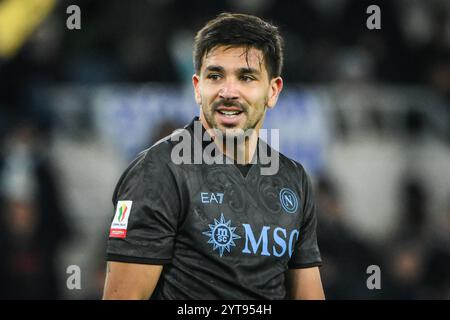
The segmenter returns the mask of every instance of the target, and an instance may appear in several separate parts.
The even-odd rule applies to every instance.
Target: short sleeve
[[[170,263],[172,256],[175,236],[177,231],[178,219],[180,208],[180,198],[178,194],[175,178],[167,162],[152,153],[151,149],[140,154],[137,159],[133,161],[120,178],[113,195],[114,215],[111,224],[107,246],[107,260],[136,263],[153,264],[161,264]]]
[[[304,197],[302,214],[304,215],[299,230],[299,234],[293,255],[289,263],[289,268],[306,268],[323,265],[318,245],[316,232],[317,224],[317,220],[316,205],[313,193],[311,181],[302,167],[301,179],[302,177],[302,196]]]

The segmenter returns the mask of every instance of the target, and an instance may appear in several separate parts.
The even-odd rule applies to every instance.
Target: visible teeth
[[[241,112],[239,111],[232,111],[220,110],[219,112],[225,115],[230,116],[235,115]]]

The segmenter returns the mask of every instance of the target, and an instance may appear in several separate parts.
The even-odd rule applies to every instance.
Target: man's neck
[[[235,163],[242,164],[249,164],[252,160],[256,151],[258,138],[258,132],[256,129],[252,134],[252,135],[243,139],[235,138],[226,138],[224,145],[220,145],[220,142],[217,144],[222,153],[223,153],[228,157],[234,160]]]

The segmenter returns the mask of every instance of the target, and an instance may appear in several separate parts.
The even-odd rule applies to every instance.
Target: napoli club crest
[[[296,212],[298,208],[298,199],[296,194],[291,189],[287,188],[284,188],[280,190],[279,199],[282,206],[285,211],[292,214]]]

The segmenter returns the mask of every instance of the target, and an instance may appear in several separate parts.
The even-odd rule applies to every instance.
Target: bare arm
[[[152,265],[128,263],[116,262],[107,262],[107,270],[103,295],[103,300],[120,300],[124,299],[137,300],[144,300],[149,299],[155,288],[162,270],[162,265]]]
[[[287,271],[286,276],[286,286],[288,291],[288,295],[287,295],[289,299],[312,300],[324,300],[325,298],[320,276],[319,267],[313,267],[311,268],[295,269],[291,269]]]

